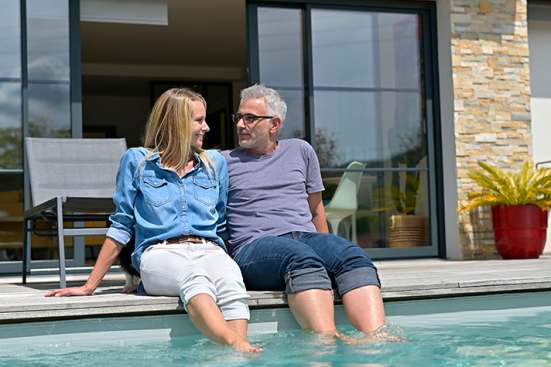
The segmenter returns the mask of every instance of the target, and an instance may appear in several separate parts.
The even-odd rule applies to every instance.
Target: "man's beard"
[[[240,146],[246,149],[251,149],[267,147],[269,144],[269,134],[267,130],[263,131],[261,131],[256,133],[256,135],[250,135],[250,139],[248,141],[242,142],[240,139],[239,144]]]

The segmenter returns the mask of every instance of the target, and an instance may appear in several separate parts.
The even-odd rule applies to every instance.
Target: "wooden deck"
[[[385,303],[407,300],[494,294],[533,291],[551,291],[551,256],[546,255],[538,259],[524,260],[451,261],[434,259],[375,262],[382,282],[382,292]],[[55,278],[33,277],[30,284],[22,285],[19,278],[0,277],[0,323],[9,323],[109,316],[116,316],[168,314],[183,312],[183,306],[178,297],[152,297],[121,293],[125,277],[121,274],[114,274],[107,277],[92,297],[83,297],[45,298],[44,294],[59,286]],[[251,296],[249,302],[250,308],[286,307],[285,296],[279,292],[250,292]],[[87,277],[70,275],[67,280],[70,286],[82,285]],[[336,296],[335,303],[341,302]]]

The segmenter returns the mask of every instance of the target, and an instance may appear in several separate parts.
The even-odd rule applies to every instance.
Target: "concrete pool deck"
[[[382,295],[386,303],[399,301],[525,292],[551,291],[551,256],[547,255],[538,259],[516,260],[455,261],[436,259],[385,261],[375,261],[382,284]],[[178,297],[158,297],[140,296],[136,294],[123,294],[124,277],[122,273],[109,273],[92,297],[79,297],[45,298],[44,294],[58,287],[60,282],[56,276],[31,276],[27,285],[21,284],[21,277],[0,276],[0,324],[79,318],[123,316],[158,315],[179,313],[183,312],[183,306]],[[281,307],[286,307],[285,296],[280,292],[257,292],[251,291],[249,303],[250,309]],[[80,286],[86,281],[87,275],[68,275],[68,286]],[[338,295],[334,302],[341,303]]]

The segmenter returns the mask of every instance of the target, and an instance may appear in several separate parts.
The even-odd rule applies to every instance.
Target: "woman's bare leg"
[[[258,351],[263,349],[261,348],[253,347],[243,338],[229,328],[226,321],[222,315],[218,307],[210,295],[204,294],[198,294],[191,299],[187,305],[187,310],[193,323],[203,335],[213,342],[218,344],[229,345],[243,351]]]
[[[240,319],[236,320],[227,320],[226,322],[229,329],[244,339],[248,338],[247,337],[247,335],[248,321],[245,319]]]

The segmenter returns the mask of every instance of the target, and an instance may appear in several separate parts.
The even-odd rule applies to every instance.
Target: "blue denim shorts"
[[[364,250],[343,238],[331,234],[315,233],[292,232],[278,236],[269,236],[258,239],[247,245],[236,255],[235,260],[240,266],[247,289],[256,290],[284,291],[289,294],[311,289],[318,289],[329,290],[335,287],[341,295],[360,287],[370,285],[380,286],[380,282],[376,268]]]

